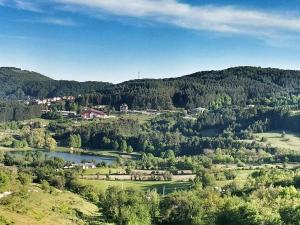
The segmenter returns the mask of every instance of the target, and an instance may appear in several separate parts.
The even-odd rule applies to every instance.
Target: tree
[[[101,142],[103,143],[101,143],[103,148],[108,149],[112,146],[110,146],[111,144],[111,140],[107,137],[103,137]]]
[[[109,187],[106,191],[101,197],[99,204],[102,209],[103,216],[105,217],[107,221],[122,225],[141,225],[139,224],[147,225],[151,225],[151,219],[149,206],[147,200],[144,196],[144,193],[135,190],[129,189],[122,189],[118,187]]]
[[[113,149],[115,150],[119,150],[119,145],[117,141],[114,141],[113,144]]]
[[[288,225],[298,225],[300,220],[300,206],[288,206],[290,207],[285,207],[279,210],[279,211],[283,224]]]
[[[120,144],[119,148],[122,152],[126,152],[127,148],[127,144],[126,140],[122,140]]]
[[[71,134],[69,137],[68,142],[68,146],[72,148],[80,148],[82,145],[82,140],[80,134]]]
[[[80,134],[76,134],[78,135],[75,135],[76,144],[77,146],[75,147],[80,148],[82,145],[82,140]]]
[[[224,175],[227,180],[231,180],[235,179],[235,178],[237,175],[235,171],[231,170],[226,170],[224,173]]]
[[[68,146],[71,148],[75,148],[77,146],[76,139],[74,135],[70,135],[68,141]]]
[[[56,149],[57,147],[57,143],[56,141],[53,137],[52,138],[50,134],[47,134],[45,140],[45,148],[51,151]]]
[[[235,199],[228,199],[227,201],[218,214],[216,220],[216,225],[260,225],[262,224],[259,218],[258,212],[256,208],[249,203],[244,203],[239,200]]]
[[[162,201],[160,205],[161,215],[161,224],[168,225],[200,225],[204,224],[202,220],[203,212],[201,202],[197,195],[190,191],[191,192],[179,192],[169,195]]]
[[[127,146],[126,152],[128,153],[132,153],[133,151],[133,150],[132,146],[128,145],[130,146]]]
[[[44,148],[45,146],[45,130],[41,128],[36,128],[38,129],[34,129],[31,135],[32,139],[32,147],[39,148]]]
[[[199,170],[201,171],[197,172],[197,176],[195,176],[199,178],[197,179],[202,183],[203,187],[206,187],[215,185],[216,181],[215,176],[207,171],[205,170]]]

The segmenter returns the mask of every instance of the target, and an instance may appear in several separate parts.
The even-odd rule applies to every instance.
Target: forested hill
[[[300,79],[300,71],[282,70],[269,68],[247,67],[236,67],[224,70],[216,71],[208,71],[200,72],[178,78],[164,79],[135,80],[126,82],[116,85],[106,87],[96,98],[100,99],[102,104],[111,104],[117,106],[122,102],[126,102],[130,108],[163,108],[167,109],[173,106],[178,107],[190,108],[201,107],[207,107],[213,104],[217,105],[227,104],[242,105],[251,104],[257,101],[267,100],[267,98],[282,96],[288,96],[291,94],[296,94],[297,89]]]
[[[102,90],[106,86],[111,84],[102,82],[83,82],[58,80],[54,80],[41,74],[34,72],[30,71],[22,70],[18,68],[10,67],[0,67],[0,99],[21,99],[27,96],[42,98],[45,97],[61,96],[66,95],[76,95],[96,92]]]
[[[241,105],[250,104],[260,101],[267,101],[272,97],[286,97],[292,94],[298,94],[300,81],[300,71],[284,70],[268,68],[250,67],[235,67],[224,70],[200,72],[185,76],[176,78],[164,79],[147,79],[133,80],[114,85],[109,83],[95,82],[56,81],[36,73],[21,70],[14,68],[0,68],[0,97],[14,97],[19,98],[23,96],[44,97],[48,97],[66,95],[84,95],[84,97],[77,100],[83,104],[93,103],[94,104],[107,104],[117,107],[124,102],[128,104],[130,108],[141,108],[168,109],[174,107],[172,106],[190,108],[201,107],[207,107],[213,104],[217,106],[227,104]]]

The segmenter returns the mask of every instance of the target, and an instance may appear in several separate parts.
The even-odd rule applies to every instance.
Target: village
[[[96,106],[84,107],[80,112],[73,110],[54,110],[58,113],[64,117],[71,118],[80,118],[85,120],[102,119],[112,118],[116,117],[110,112],[112,111],[108,105],[94,105]],[[69,102],[70,103],[74,103],[77,98],[74,96],[61,96],[63,97],[56,96],[58,97],[39,99],[30,99],[23,102],[28,105],[37,105],[44,106],[44,109],[41,110],[43,114],[46,113],[52,112],[54,111],[52,106],[56,104]],[[171,113],[178,112],[182,112],[177,109],[169,110],[165,110],[149,109],[141,110],[129,109],[129,107],[126,103],[122,103],[117,111],[113,110],[117,113],[126,114],[132,114],[155,115],[159,115],[162,113],[170,112]],[[194,119],[190,115],[203,113],[208,110],[202,107],[198,107],[185,112],[186,114],[185,119]],[[80,97],[81,95],[77,96]]]

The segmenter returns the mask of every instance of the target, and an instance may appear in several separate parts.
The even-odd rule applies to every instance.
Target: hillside
[[[98,207],[79,196],[70,192],[66,191],[55,190],[53,193],[49,193],[43,190],[36,185],[32,185],[29,190],[25,195],[25,197],[19,194],[15,194],[1,199],[0,210],[0,224],[12,224],[35,225],[42,224],[46,225],[59,224],[84,224],[89,221],[95,220],[98,214]]]
[[[256,101],[261,101],[267,98],[282,96],[286,96],[297,91],[300,77],[300,71],[283,70],[270,68],[248,67],[237,67],[224,70],[216,71],[204,71],[181,77],[168,79],[154,79],[134,80],[115,85],[108,86],[95,97],[101,100],[100,104],[110,104],[118,107],[119,104],[126,102],[130,108],[142,108],[169,109],[173,106],[186,108],[205,107],[211,106],[212,104],[219,105],[225,104],[240,105],[252,104]]]
[[[256,100],[263,101],[261,99],[282,96],[286,96],[292,93],[297,95],[300,77],[300,71],[253,67],[237,67],[224,70],[216,71],[204,71],[176,78],[164,79],[144,79],[127,81],[116,85],[100,82],[57,81],[36,73],[21,70],[14,68],[0,68],[0,72],[2,81],[0,85],[0,97],[5,98],[21,98],[25,96],[42,97],[46,97],[66,95],[89,94],[77,101],[83,104],[106,104],[116,107],[125,102],[132,108],[142,108],[169,109],[174,106],[188,108],[201,107],[207,107],[213,104],[218,105],[226,104],[239,105],[253,104]]]
[[[36,97],[47,97],[67,95],[75,95],[89,93],[101,90],[105,86],[109,85],[108,83],[100,82],[82,82],[72,81],[54,80],[41,74],[12,67],[0,67],[0,98],[5,99],[21,99],[27,96]]]

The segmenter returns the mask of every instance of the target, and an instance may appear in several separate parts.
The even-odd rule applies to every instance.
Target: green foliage
[[[259,213],[257,209],[250,204],[244,203],[240,200],[234,199],[229,199],[222,208],[219,213],[216,219],[216,225],[258,225],[262,224],[260,221],[259,217]]]
[[[18,173],[18,175],[17,179],[20,181],[21,185],[26,186],[30,184],[30,182],[31,184],[33,179],[32,175],[25,173]]]
[[[52,137],[50,136],[52,135],[46,134],[45,139],[45,148],[51,151],[56,149],[57,148],[57,144],[56,140]]]
[[[68,142],[68,146],[74,148],[80,148],[82,146],[82,142],[80,134],[71,134],[69,137]]]
[[[128,145],[126,151],[128,153],[132,153],[133,151],[133,150],[132,146]]]
[[[215,185],[216,181],[215,176],[209,172],[205,170],[201,170],[197,172],[197,177],[201,183],[202,183],[203,187],[211,187]]]
[[[100,204],[104,217],[109,221],[114,222],[118,224],[129,225],[137,225],[141,224],[146,225],[151,225],[151,218],[150,214],[149,207],[144,196],[144,194],[137,191],[120,189],[116,187],[109,187],[105,193],[101,198]]]
[[[204,224],[202,218],[203,215],[202,206],[200,203],[200,199],[192,192],[179,192],[167,196],[161,203],[160,207],[161,211],[161,224],[168,225],[183,225],[181,224],[190,225],[200,225]]]
[[[47,77],[37,73],[29,71],[22,70],[18,68],[8,67],[0,67],[0,98],[21,99],[27,96],[42,98],[45,97],[49,97],[71,95],[77,95],[82,94],[91,93],[103,88],[110,84],[99,82],[82,82],[82,83],[74,81],[59,81],[53,80]]]
[[[236,178],[237,173],[233,170],[226,170],[224,173],[225,178],[228,180],[232,180]]]
[[[300,206],[290,206],[280,209],[280,215],[283,222],[283,224],[288,225],[295,225],[299,224],[300,218]]]
[[[28,143],[27,143],[26,139],[22,139],[24,140],[13,140],[12,144],[12,148],[24,148],[28,147]]]
[[[112,146],[114,150],[118,150],[119,149],[119,145],[117,141],[114,141]]]
[[[0,193],[3,192],[8,191],[8,190],[10,187],[11,177],[9,176],[11,176],[8,172],[1,170],[0,171]]]
[[[127,148],[127,144],[126,140],[122,140],[120,143],[119,147],[120,151],[125,152],[126,152]]]

